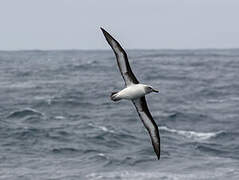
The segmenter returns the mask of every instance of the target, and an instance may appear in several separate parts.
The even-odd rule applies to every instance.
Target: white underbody
[[[131,85],[118,92],[116,95],[117,98],[131,100],[139,98],[147,94],[145,90],[145,86],[147,85],[141,84],[133,84],[135,85]]]

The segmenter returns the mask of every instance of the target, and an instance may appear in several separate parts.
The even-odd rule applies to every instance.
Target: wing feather
[[[139,99],[133,100],[133,102],[142,121],[145,127],[149,133],[154,150],[158,158],[159,160],[160,158],[160,139],[158,127],[153,119],[153,118],[150,112],[149,111],[146,101],[145,96],[144,96]]]
[[[125,85],[128,86],[132,84],[137,84],[139,83],[137,79],[133,73],[131,69],[129,64],[127,55],[126,53],[119,43],[106,31],[102,28],[101,29],[107,41],[113,50],[115,54],[117,61],[118,66],[122,76],[125,82]]]

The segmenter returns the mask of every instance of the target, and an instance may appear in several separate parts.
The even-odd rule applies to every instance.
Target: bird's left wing
[[[126,53],[119,43],[106,31],[102,28],[101,29],[107,41],[113,50],[115,54],[117,61],[118,66],[122,76],[125,82],[125,85],[128,86],[132,84],[137,84],[139,83],[132,71],[129,64],[127,55]]]
[[[158,128],[153,118],[148,109],[146,101],[145,96],[144,96],[140,98],[135,100],[132,100],[143,123],[148,132],[149,132],[152,144],[155,152],[159,160],[160,158],[160,138]]]

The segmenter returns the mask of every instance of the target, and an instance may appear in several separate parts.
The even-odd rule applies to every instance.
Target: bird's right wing
[[[101,29],[107,41],[113,50],[115,54],[117,61],[118,66],[122,76],[125,82],[125,85],[128,86],[132,84],[137,84],[139,83],[132,71],[129,64],[126,52],[124,50],[118,42],[106,31],[102,28]]]
[[[132,100],[143,123],[148,132],[149,132],[152,144],[155,152],[158,158],[159,160],[160,158],[160,138],[158,128],[156,124],[153,119],[152,115],[151,115],[147,106],[146,100],[144,95],[143,97],[140,98],[135,100]]]

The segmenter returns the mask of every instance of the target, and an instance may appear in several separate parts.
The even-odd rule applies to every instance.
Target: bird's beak
[[[153,90],[152,88],[153,92],[159,93],[159,91],[154,89]]]

